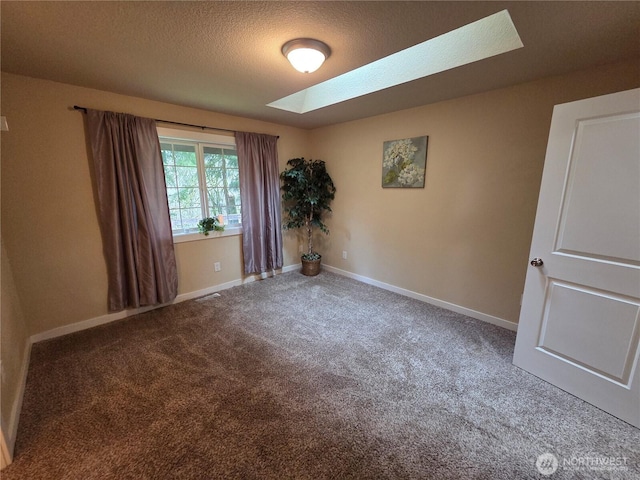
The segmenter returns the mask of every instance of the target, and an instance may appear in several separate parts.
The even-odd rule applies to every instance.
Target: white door
[[[527,274],[514,355],[514,364],[574,395],[640,428],[640,370],[639,366],[640,310],[640,89],[627,91],[560,105],[554,108],[532,241],[530,262]]]

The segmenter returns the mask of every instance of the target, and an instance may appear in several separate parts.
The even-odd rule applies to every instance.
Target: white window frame
[[[158,137],[179,143],[182,142],[194,142],[212,144],[223,147],[229,147],[236,149],[235,137],[231,136],[202,132],[190,131],[163,127],[157,126]],[[207,237],[199,232],[189,233],[174,233],[173,236],[174,243],[178,243],[211,239],[242,234],[242,227],[225,227],[225,230],[221,232],[211,231]],[[204,170],[199,174],[204,176]],[[201,188],[201,203],[203,193]],[[198,147],[202,150],[202,144]]]

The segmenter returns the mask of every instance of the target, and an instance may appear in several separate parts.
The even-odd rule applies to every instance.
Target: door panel
[[[545,311],[543,319],[538,348],[547,353],[556,355],[566,362],[575,364],[625,385],[629,385],[629,376],[638,345],[637,341],[639,304],[609,293],[555,280],[550,280]],[[579,329],[573,320],[575,315],[579,320]]]
[[[555,106],[553,114],[531,249],[531,257],[540,257],[544,263],[528,269],[514,357],[514,364],[636,426],[640,426],[640,371],[638,367],[640,334],[640,89]]]
[[[640,148],[640,113],[578,121],[574,149],[564,187],[565,194],[555,250],[613,261],[630,261],[640,266],[640,242],[638,236],[640,229],[640,216],[635,208],[622,208],[625,204],[625,198],[630,192],[637,191],[640,177],[640,162],[636,156]]]

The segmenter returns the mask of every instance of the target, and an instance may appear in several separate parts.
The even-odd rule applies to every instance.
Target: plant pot
[[[301,258],[302,263],[302,267],[301,274],[308,276],[315,276],[319,274],[320,270],[321,258],[314,260],[308,260]]]

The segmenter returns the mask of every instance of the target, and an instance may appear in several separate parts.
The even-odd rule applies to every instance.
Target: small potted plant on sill
[[[307,160],[303,158],[294,158],[287,162],[287,169],[279,175],[282,182],[282,196],[285,218],[283,224],[283,229],[290,229],[303,228],[307,243],[307,251],[301,256],[302,266],[302,274],[310,276],[318,275],[320,269],[321,255],[313,250],[313,230],[316,226],[321,232],[328,234],[329,230],[322,220],[324,214],[331,211],[330,202],[334,199],[336,190],[331,178],[327,172],[325,162],[321,160]]]
[[[224,231],[224,226],[220,221],[219,217],[206,217],[198,222],[198,231],[208,237],[210,231]]]

